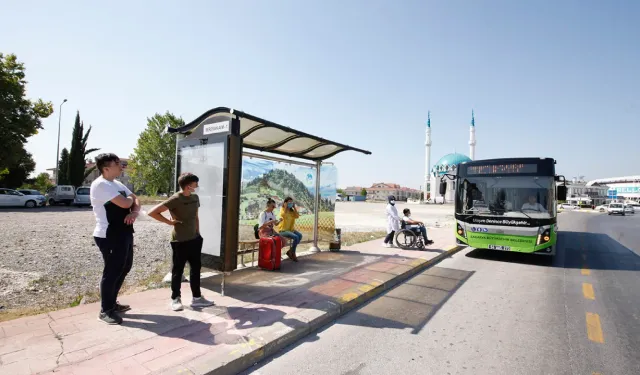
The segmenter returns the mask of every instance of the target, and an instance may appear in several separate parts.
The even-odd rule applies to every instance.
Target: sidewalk
[[[273,272],[252,268],[239,270],[226,277],[225,297],[220,296],[220,275],[202,280],[203,296],[215,301],[216,306],[195,311],[186,305],[191,297],[188,285],[183,283],[182,292],[186,310],[174,313],[168,307],[170,291],[165,288],[120,297],[120,302],[132,305],[132,310],[123,315],[124,323],[120,326],[108,326],[96,320],[100,305],[96,303],[0,323],[0,373],[13,375],[46,373],[82,375],[121,374],[235,374],[312,332],[346,312],[456,251],[451,227],[429,229],[429,237],[435,241],[429,252],[382,248],[380,239],[352,246],[339,252],[323,252],[302,257],[298,263],[283,260],[282,271]]]

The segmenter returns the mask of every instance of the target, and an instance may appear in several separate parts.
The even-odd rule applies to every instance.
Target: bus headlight
[[[540,245],[549,242],[551,238],[550,229],[543,230],[541,227],[538,232],[537,240],[536,245]]]
[[[466,234],[465,231],[459,223],[457,223],[457,228],[456,230],[457,234],[465,238],[466,238]]]

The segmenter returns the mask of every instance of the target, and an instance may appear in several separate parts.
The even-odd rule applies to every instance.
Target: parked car
[[[18,191],[11,189],[0,188],[0,206],[22,206],[30,208],[36,207],[42,205],[39,200],[30,195],[26,195]]]
[[[36,200],[37,206],[45,206],[46,204],[46,199],[45,197],[40,191],[32,189],[21,189],[17,190],[17,191],[27,196],[29,196]]]
[[[636,212],[640,212],[640,203],[634,202],[628,202],[624,204],[626,204],[634,209],[634,213]]]
[[[91,206],[90,195],[90,187],[78,187],[75,192],[75,194],[74,205],[79,206]]]
[[[626,213],[624,209],[624,205],[621,203],[610,203],[608,209],[608,215],[618,214],[620,215],[625,216]]]
[[[598,206],[594,209],[600,212],[606,212],[608,207],[608,205],[602,205]]]
[[[568,203],[563,203],[558,206],[559,209],[573,210],[581,208],[579,206]]]
[[[63,203],[67,205],[71,205],[75,199],[75,190],[73,186],[69,185],[63,185],[59,186],[55,186],[51,188],[47,191],[46,198],[48,204],[53,205]]]
[[[624,212],[627,214],[634,214],[635,212],[634,207],[631,205],[625,204],[624,207]]]

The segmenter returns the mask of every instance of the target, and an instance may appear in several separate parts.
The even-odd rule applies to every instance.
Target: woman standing
[[[395,232],[400,229],[400,223],[401,219],[398,215],[397,209],[395,206],[395,197],[392,195],[388,197],[388,205],[386,206],[387,224],[387,235],[385,238],[383,246],[386,247],[393,247],[393,240],[395,236]]]
[[[302,238],[302,234],[294,229],[295,222],[299,215],[291,197],[287,197],[283,203],[280,212],[280,216],[282,221],[279,225],[279,232],[280,236],[291,239],[292,243],[290,249],[286,254],[291,259],[296,262],[298,261],[296,254],[296,249]]]

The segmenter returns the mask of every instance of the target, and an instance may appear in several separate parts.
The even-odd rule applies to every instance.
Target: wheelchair
[[[410,249],[414,249],[423,250],[426,245],[422,236],[422,234],[419,228],[409,228],[405,222],[406,221],[401,221],[401,229],[396,233],[395,240],[397,246],[402,249],[406,250]],[[424,227],[421,224],[420,227]]]

